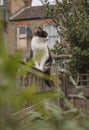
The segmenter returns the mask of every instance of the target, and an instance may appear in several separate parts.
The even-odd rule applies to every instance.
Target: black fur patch
[[[35,36],[38,36],[42,38],[46,38],[48,35],[46,31],[42,30],[41,26],[40,28],[39,26],[38,29],[36,33],[35,32]]]

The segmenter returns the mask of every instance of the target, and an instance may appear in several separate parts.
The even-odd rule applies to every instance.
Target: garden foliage
[[[48,17],[52,18],[54,23],[57,27],[60,27],[60,30],[59,35],[63,37],[65,42],[64,44],[69,44],[69,46],[68,53],[72,55],[72,59],[70,63],[70,69],[74,71],[74,70],[80,73],[87,73],[89,70],[89,36],[89,1],[87,0],[63,0],[63,2],[56,0],[56,4],[57,3],[54,7],[50,7],[48,3],[47,2],[46,8],[47,6],[47,13]],[[58,51],[58,43],[57,46],[55,49],[57,48],[57,51],[59,55],[60,53]],[[60,48],[59,46],[59,50],[60,52]],[[60,42],[59,45],[60,47]]]

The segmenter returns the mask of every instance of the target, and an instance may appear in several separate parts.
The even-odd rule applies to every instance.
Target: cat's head
[[[37,36],[41,38],[47,38],[48,35],[46,31],[45,31],[40,27],[38,27],[38,29],[36,33],[35,32],[35,36]]]

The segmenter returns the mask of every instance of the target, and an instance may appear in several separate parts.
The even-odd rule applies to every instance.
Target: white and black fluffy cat
[[[35,68],[37,68],[37,69],[42,71],[45,72],[45,73],[50,75],[50,71],[51,65],[53,61],[48,47],[47,45],[48,35],[46,31],[45,31],[40,27],[39,26],[37,31],[33,37],[31,41],[31,56],[33,59]],[[47,80],[45,80],[46,84],[50,87],[51,87],[51,85],[49,81]]]
[[[31,43],[31,47],[32,55],[34,62],[35,67],[40,70],[42,71],[46,71],[46,65],[48,60],[52,61],[50,60],[51,56],[47,45],[48,36],[47,32],[41,29],[43,28],[39,27],[38,28],[38,29],[34,36],[33,37]]]

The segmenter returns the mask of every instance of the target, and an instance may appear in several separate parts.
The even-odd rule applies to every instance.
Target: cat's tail
[[[44,80],[45,84],[49,87],[54,87],[54,82],[51,80]]]
[[[50,68],[46,70],[45,74],[49,75],[51,77],[48,79],[44,79],[45,84],[49,87],[54,87],[54,83],[53,79],[50,74]]]

